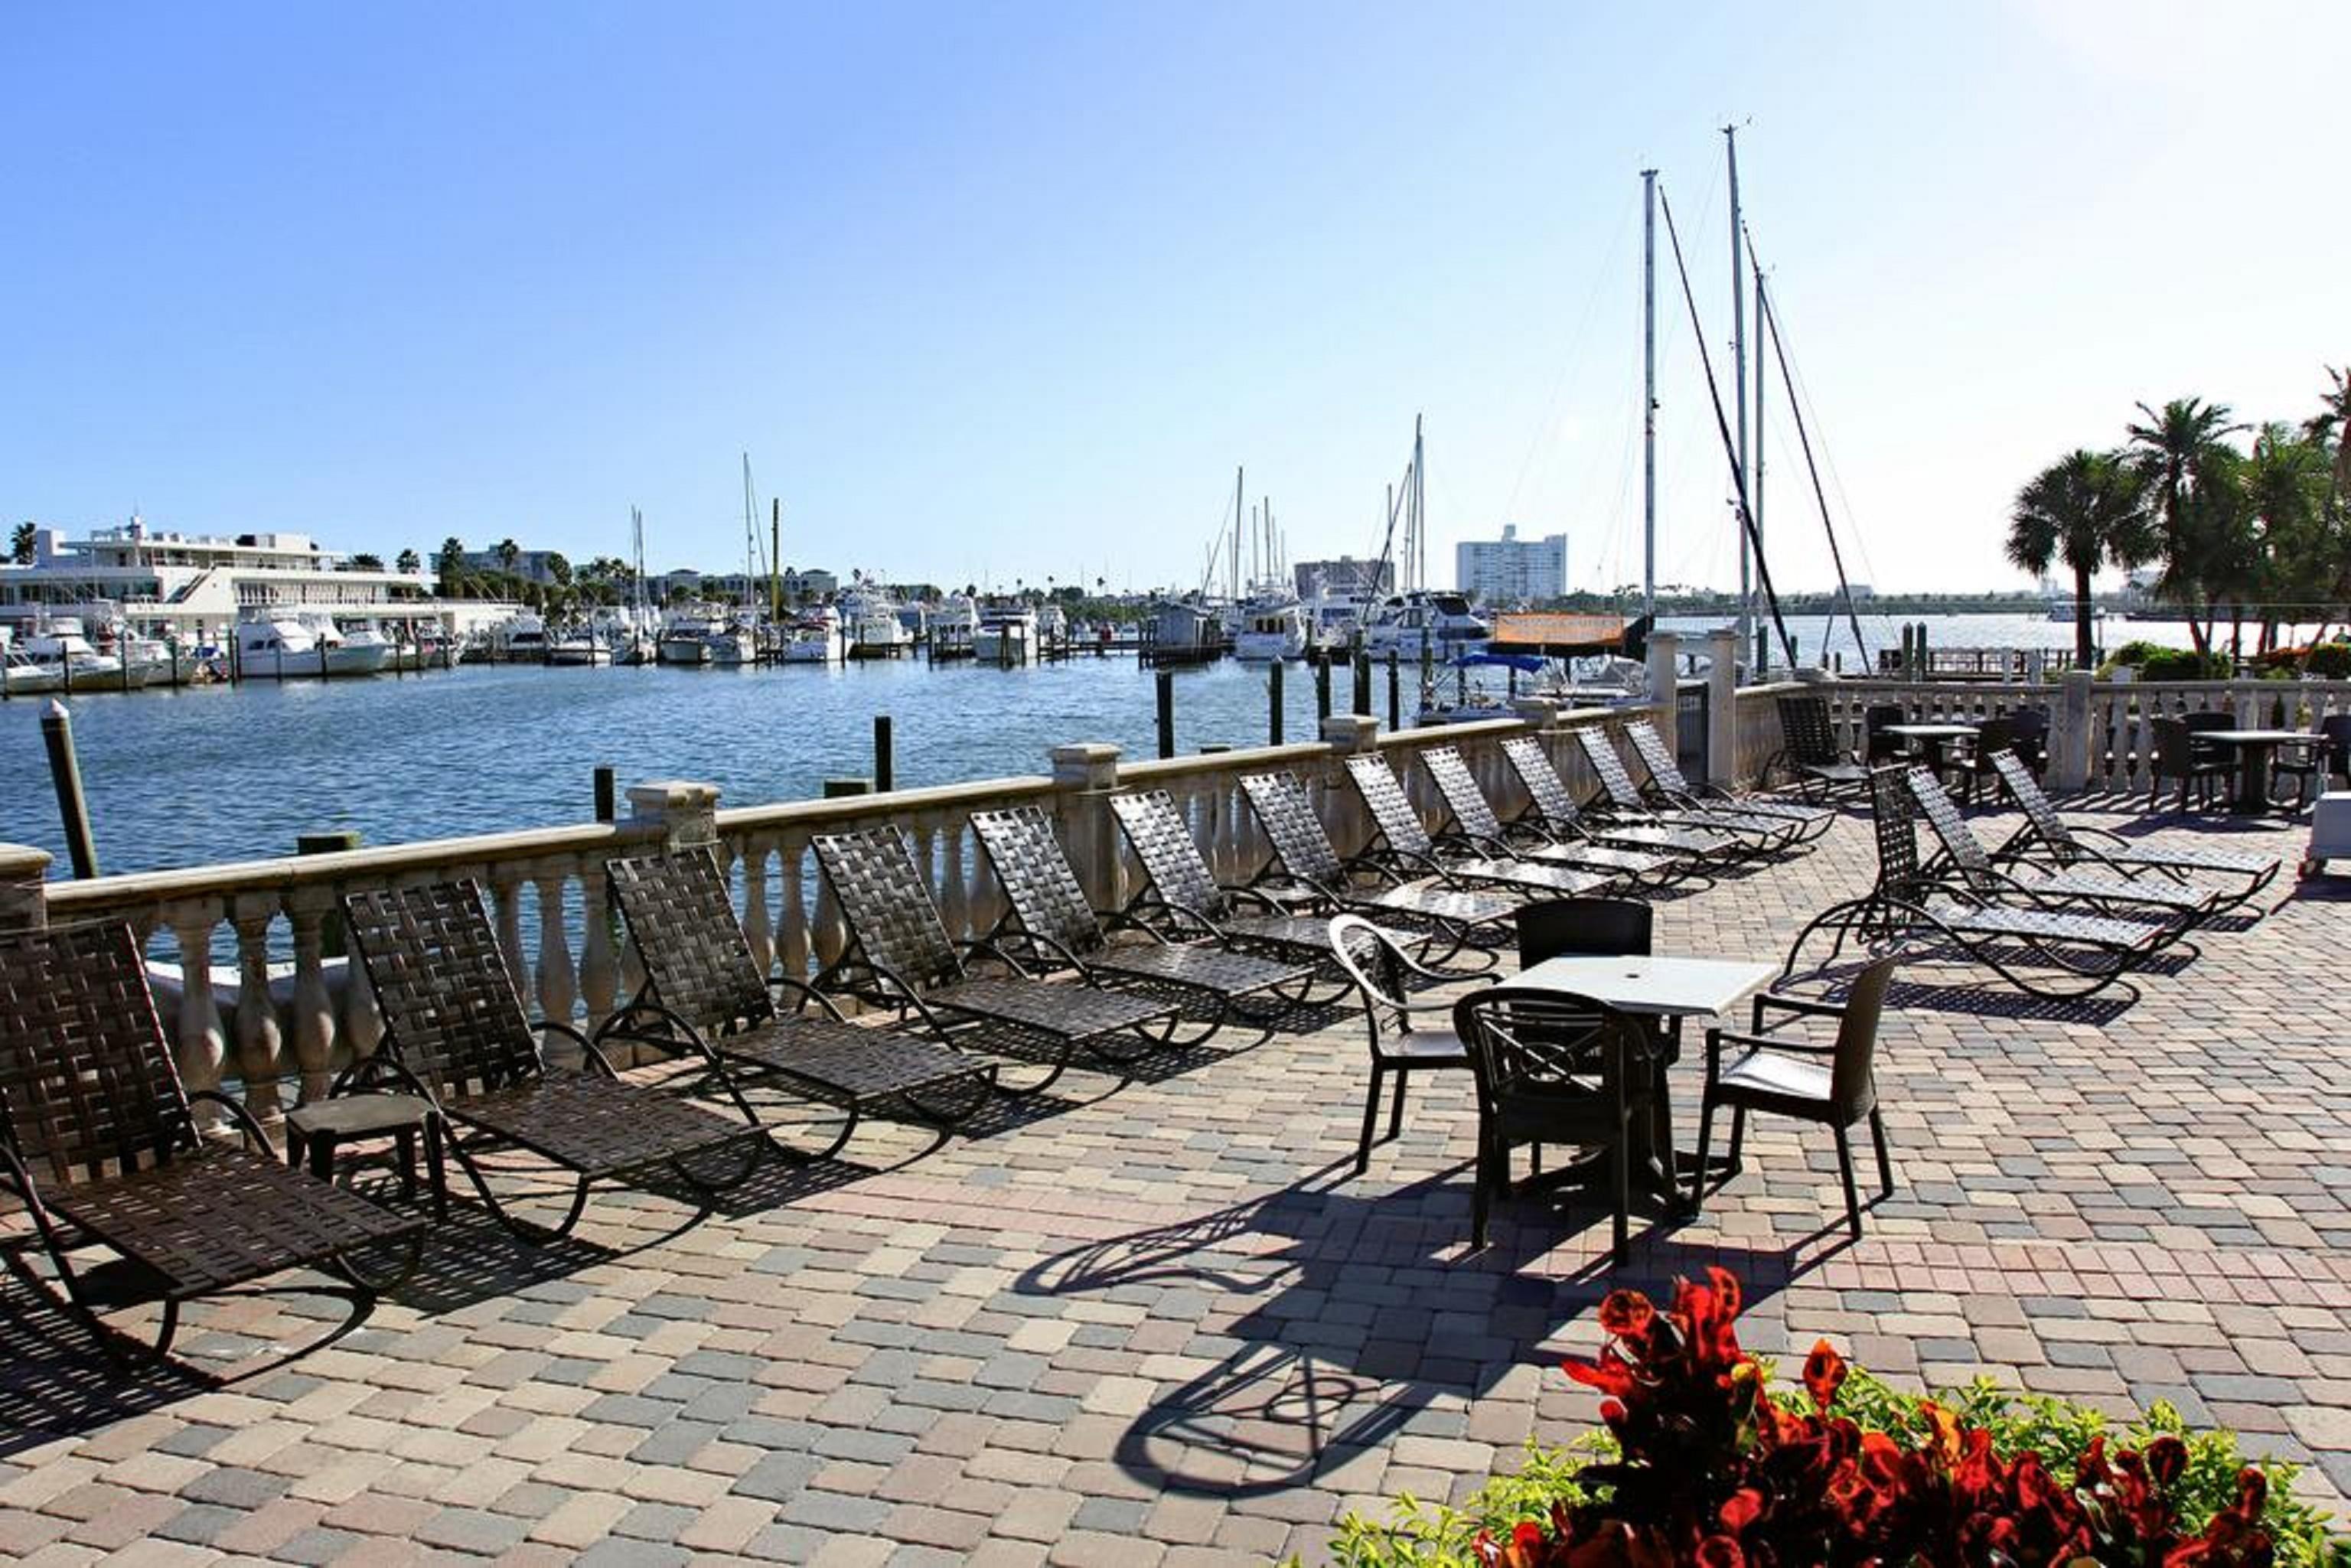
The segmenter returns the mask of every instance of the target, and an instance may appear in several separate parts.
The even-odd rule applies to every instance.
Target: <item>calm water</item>
[[[1131,659],[1090,659],[1019,670],[902,663],[753,670],[467,666],[422,676],[80,695],[69,700],[102,871],[128,872],[288,853],[298,832],[350,828],[375,844],[582,821],[591,817],[591,768],[613,765],[622,784],[669,777],[716,782],[732,806],[813,798],[826,777],[870,774],[872,716],[893,716],[897,782],[904,788],[1049,771],[1050,747],[1072,740],[1114,741],[1137,758],[1155,754],[1153,678]],[[46,699],[0,703],[0,839],[65,853],[37,723]],[[1266,671],[1229,663],[1176,674],[1178,750],[1210,743],[1263,744],[1269,732]],[[1944,617],[1932,639],[1942,646],[2067,646],[2071,627],[2025,617]],[[1316,706],[1311,673],[1293,664],[1285,676],[1286,739],[1312,738]],[[1822,647],[1818,617],[1790,625],[1807,661]],[[2181,625],[2134,624],[2126,635],[2185,642]],[[1872,644],[1899,639],[1896,622],[1864,620]],[[1334,706],[1348,708],[1352,677],[1334,672]],[[1374,711],[1385,713],[1384,674],[1375,680]]]

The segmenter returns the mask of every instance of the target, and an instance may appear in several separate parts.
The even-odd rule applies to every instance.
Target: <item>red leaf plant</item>
[[[2235,1503],[2215,1513],[2199,1534],[2187,1534],[2169,1495],[2188,1456],[2178,1437],[2158,1437],[2138,1452],[2092,1442],[2069,1487],[2032,1451],[2004,1459],[1993,1452],[1991,1433],[1928,1403],[1928,1433],[1912,1447],[1833,1413],[1845,1363],[1824,1341],[1815,1346],[1802,1368],[1811,1410],[1787,1409],[1766,1389],[1761,1367],[1740,1347],[1733,1323],[1741,1304],[1737,1281],[1716,1268],[1704,1284],[1678,1281],[1671,1308],[1662,1312],[1636,1291],[1611,1292],[1598,1317],[1608,1337],[1595,1361],[1567,1363],[1568,1375],[1602,1393],[1601,1415],[1622,1451],[1616,1462],[1588,1467],[1580,1478],[1593,1501],[1554,1505],[1548,1521],[1520,1523],[1506,1540],[1480,1534],[1476,1554],[1491,1568],[1808,1568],[1814,1564],[1924,1564],[1930,1568],[2014,1568],[2050,1563],[2125,1564],[2187,1568],[2264,1568],[2273,1562],[2271,1539],[2261,1524],[2266,1481],[2257,1469],[2243,1469]]]

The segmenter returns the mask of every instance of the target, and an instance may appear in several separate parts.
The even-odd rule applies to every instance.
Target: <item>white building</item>
[[[1471,599],[1489,604],[1510,604],[1558,598],[1566,592],[1566,538],[1562,533],[1547,536],[1539,540],[1519,540],[1514,525],[1506,525],[1499,541],[1465,541],[1456,545],[1457,587]]]

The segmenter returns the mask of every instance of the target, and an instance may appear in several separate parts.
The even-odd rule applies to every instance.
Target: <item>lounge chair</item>
[[[2026,820],[1993,854],[1998,861],[2043,861],[2062,868],[2104,868],[2126,876],[2149,870],[2188,886],[2190,873],[2245,878],[2243,884],[2224,894],[2218,906],[2222,911],[2242,904],[2264,889],[2278,874],[2282,864],[2276,857],[2203,848],[2150,847],[2099,828],[2069,822],[2056,808],[2025,762],[2012,753],[1995,753],[1992,761],[2008,792]]]
[[[1170,796],[1164,789],[1116,795],[1109,801],[1113,816],[1144,870],[1147,884],[1121,915],[1177,937],[1208,936],[1229,946],[1317,963],[1332,958],[1329,919],[1298,915],[1256,888],[1221,886]]]
[[[279,1162],[259,1124],[239,1102],[213,1091],[187,1092],[167,1047],[136,944],[126,924],[72,925],[0,936],[0,1177],[31,1228],[12,1244],[47,1253],[67,1304],[112,1358],[116,1349],[99,1314],[130,1305],[161,1303],[153,1355],[169,1353],[183,1302],[298,1268],[332,1266],[364,1291],[389,1287],[413,1269],[423,1224]],[[355,1255],[403,1245],[406,1258],[392,1281],[378,1281],[353,1262]],[[195,1105],[214,1106],[243,1137],[237,1147],[204,1137],[197,1125]],[[118,1255],[93,1267],[70,1256],[94,1242]]]
[[[1437,835],[1437,842],[1491,859],[1523,859],[1626,879],[1638,885],[1657,886],[1689,875],[1697,867],[1696,859],[1687,853],[1599,844],[1583,839],[1554,840],[1532,821],[1522,818],[1515,833],[1500,821],[1458,748],[1445,746],[1422,752],[1421,759],[1453,817],[1450,831]]]
[[[2004,870],[1976,837],[1944,785],[1923,767],[1911,766],[1905,777],[1906,786],[1942,849],[1924,865],[1925,874],[1961,882],[1970,890],[1992,897],[2020,896],[2053,905],[2076,905],[2104,914],[2161,919],[2180,934],[2208,919],[2220,903],[2220,890],[2158,877],[2140,877],[2079,869],[2051,870],[2012,862]]]
[[[1503,753],[1531,798],[1530,810],[1518,821],[1533,823],[1557,841],[1584,841],[1685,855],[1709,863],[1745,857],[1745,845],[1736,835],[1712,829],[1668,826],[1639,817],[1628,821],[1616,821],[1582,811],[1540,742],[1529,736],[1504,739]]]
[[[511,1231],[532,1239],[560,1238],[576,1226],[595,1180],[629,1178],[664,1166],[705,1197],[748,1179],[765,1143],[764,1132],[716,1057],[689,1039],[680,1054],[699,1058],[698,1087],[730,1102],[739,1119],[692,1103],[678,1092],[622,1081],[601,1050],[562,1020],[544,1019],[538,1028],[568,1037],[581,1048],[585,1071],[551,1073],[507,964],[477,884],[467,881],[348,895],[343,901],[346,928],[376,998],[387,1031],[378,1050],[345,1074],[339,1092],[386,1084],[426,1098],[454,1155],[493,1216]],[[570,1174],[574,1190],[566,1217],[550,1228],[516,1216],[493,1192],[479,1156],[497,1149],[521,1149]],[[691,1162],[716,1156],[723,1174],[712,1176]]]
[[[1036,1093],[1059,1078],[1078,1051],[1117,1068],[1169,1041],[1179,1009],[1172,1003],[1111,990],[1081,980],[1057,982],[1033,976],[1013,956],[987,940],[959,943],[951,938],[900,832],[888,826],[815,837],[811,845],[849,929],[850,943],[814,984],[919,1018],[940,1038],[975,1037],[991,1051],[1013,1056],[1047,1055],[1051,1071],[1017,1092]],[[1001,977],[975,976],[967,966],[966,955],[995,960],[1008,972]]]
[[[1207,1001],[1214,1010],[1193,1045],[1213,1034],[1249,999],[1270,998],[1273,1016],[1294,1009],[1313,984],[1314,967],[1228,949],[1217,940],[1176,942],[1139,923],[1132,926],[1145,941],[1113,945],[1043,812],[1033,805],[973,813],[971,826],[1007,897],[1008,915],[991,937],[999,948],[1018,951],[1027,967],[1049,973],[1065,968],[1085,980],[1137,989],[1189,1005]]]
[[[1819,695],[1784,695],[1775,699],[1782,725],[1783,749],[1775,762],[1795,777],[1802,786],[1825,799],[1863,799],[1867,795],[1869,768],[1836,738],[1828,702]]]
[[[610,861],[606,871],[646,977],[641,989],[595,1031],[598,1046],[615,1039],[668,1046],[679,1036],[697,1041],[747,1083],[764,1081],[847,1113],[831,1144],[810,1157],[826,1158],[842,1148],[865,1112],[897,1113],[944,1132],[967,1119],[988,1101],[995,1064],[945,1043],[898,1030],[852,1025],[829,998],[797,977],[763,975],[735,913],[726,878],[710,849]]]
[[[1830,905],[1808,922],[1792,941],[1780,977],[1783,982],[1795,974],[1799,958],[1816,932],[1834,931],[1834,940],[1820,963],[1832,964],[1850,941],[1900,948],[1938,936],[2025,995],[2050,1001],[2079,1001],[2117,985],[2137,996],[2124,977],[2145,964],[2175,932],[2168,924],[2150,925],[2061,910],[2037,899],[2001,901],[1977,889],[1947,885],[1924,873],[1917,851],[1915,806],[1903,765],[1891,765],[1872,773],[1872,806],[1878,866],[1876,883],[1866,894]],[[2016,950],[2064,977],[2053,979],[2025,972],[2008,956]]]
[[[1800,824],[1753,815],[1742,815],[1718,809],[1701,809],[1651,801],[1636,786],[1606,732],[1596,727],[1582,727],[1572,731],[1602,787],[1604,811],[1614,820],[1643,826],[1708,830],[1729,837],[1747,859],[1766,855],[1793,845],[1801,831]]]
[[[1467,855],[1440,861],[1436,844],[1387,762],[1379,756],[1348,758],[1344,767],[1374,824],[1381,849],[1376,852],[1401,875],[1432,875],[1456,885],[1487,885],[1530,896],[1576,896],[1611,886],[1621,879],[1563,866],[1533,864],[1515,859]]]
[[[1433,879],[1409,881],[1390,867],[1372,862],[1342,861],[1299,781],[1288,773],[1245,775],[1241,788],[1272,849],[1272,857],[1253,885],[1288,883],[1322,915],[1347,912],[1425,922],[1447,947],[1432,960],[1439,963],[1468,946],[1499,943],[1519,901],[1485,892],[1458,890]],[[1360,886],[1354,879],[1358,873],[1371,877],[1376,885]]]
[[[1693,785],[1680,771],[1676,758],[1655,726],[1645,718],[1628,721],[1625,731],[1650,775],[1645,794],[1669,808],[1746,820],[1789,823],[1796,831],[1797,841],[1808,841],[1826,832],[1838,818],[1834,809],[1751,795],[1736,795],[1715,785]]]

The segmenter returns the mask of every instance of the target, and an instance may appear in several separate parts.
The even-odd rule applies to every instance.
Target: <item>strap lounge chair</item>
[[[2223,895],[2218,908],[2225,910],[2245,904],[2274,880],[2282,867],[2278,858],[2204,848],[2153,848],[2093,826],[2070,823],[2058,810],[2025,762],[2011,753],[1995,753],[1992,760],[2003,784],[2024,815],[2025,821],[1994,853],[1998,861],[2043,860],[2063,868],[2106,869],[2126,875],[2149,870],[2186,885],[2190,873],[2245,879]]]
[[[1818,695],[1780,695],[1776,700],[1782,732],[1783,750],[1775,762],[1795,777],[1802,788],[1823,799],[1865,800],[1868,788],[1868,767],[1837,741],[1827,700]]]
[[[1421,758],[1453,818],[1450,831],[1438,835],[1437,842],[1490,859],[1534,861],[1628,880],[1636,885],[1656,886],[1687,876],[1695,868],[1694,857],[1672,852],[1604,845],[1579,839],[1555,841],[1524,818],[1514,834],[1499,819],[1457,747],[1446,747],[1423,751]]]
[[[1299,780],[1286,773],[1244,776],[1242,790],[1273,849],[1272,858],[1257,881],[1286,882],[1300,891],[1323,915],[1349,912],[1425,922],[1446,946],[1433,957],[1424,948],[1423,958],[1440,963],[1468,945],[1490,946],[1507,939],[1507,927],[1519,901],[1485,892],[1458,890],[1430,879],[1408,881],[1391,868],[1370,862],[1343,862]],[[1372,877],[1379,886],[1361,886],[1353,880],[1358,873]]]
[[[2171,924],[2178,935],[2199,924],[2215,911],[2221,894],[2214,889],[2158,877],[2135,877],[2095,870],[2048,870],[2013,862],[2004,870],[1976,837],[1946,787],[1924,768],[1913,766],[1905,774],[1905,783],[1942,850],[1924,866],[1927,876],[1950,879],[1989,897],[2021,896],[2056,905],[2074,905],[2129,917],[2151,916]]]
[[[567,1023],[549,1019],[538,1027],[576,1040],[584,1054],[583,1072],[550,1072],[542,1059],[539,1040],[515,987],[477,883],[468,881],[349,895],[343,902],[347,929],[377,999],[387,1030],[379,1051],[346,1073],[339,1091],[390,1085],[426,1098],[455,1156],[494,1218],[514,1233],[532,1239],[559,1239],[578,1224],[592,1183],[667,1169],[705,1197],[748,1179],[766,1140],[758,1123],[716,1058],[692,1039],[683,1042],[682,1054],[700,1057],[702,1087],[731,1102],[737,1116],[721,1114],[667,1090],[623,1082],[596,1045]],[[500,1148],[523,1150],[571,1175],[574,1190],[565,1218],[549,1228],[516,1215],[493,1191],[480,1156]],[[723,1173],[714,1176],[695,1167],[698,1161]]]
[[[1228,946],[1318,964],[1333,956],[1327,919],[1297,915],[1256,888],[1221,886],[1168,792],[1155,790],[1113,796],[1110,810],[1145,874],[1146,886],[1120,915],[1123,920],[1149,925],[1175,937],[1207,936]]]
[[[1732,838],[1746,858],[1756,858],[1787,848],[1794,842],[1802,830],[1797,823],[1721,810],[1656,803],[1647,799],[1635,783],[1607,733],[1597,727],[1583,727],[1572,731],[1601,785],[1605,810],[1613,819],[1639,824],[1687,829],[1704,828]]]
[[[763,976],[736,915],[725,875],[709,848],[608,862],[613,891],[646,975],[642,988],[596,1031],[598,1045],[615,1039],[666,1045],[679,1036],[697,1041],[747,1083],[766,1081],[847,1113],[831,1143],[811,1158],[828,1158],[844,1145],[865,1112],[897,1113],[943,1132],[967,1119],[988,1101],[995,1064],[954,1047],[905,1032],[849,1024],[831,999],[795,976]]]
[[[1520,860],[1470,855],[1440,862],[1437,846],[1388,762],[1379,756],[1348,758],[1344,767],[1379,835],[1380,855],[1402,875],[1432,875],[1457,884],[1484,884],[1531,896],[1575,896],[1609,887],[1620,879],[1561,866],[1530,864]]]
[[[72,926],[0,936],[0,1184],[22,1207],[30,1229],[14,1244],[47,1253],[67,1305],[112,1358],[117,1348],[99,1314],[135,1304],[161,1303],[152,1354],[168,1354],[183,1302],[298,1268],[333,1267],[364,1292],[391,1288],[414,1269],[423,1224],[278,1161],[258,1123],[240,1103],[214,1092],[187,1092],[168,1050],[134,938],[125,924]],[[235,1147],[202,1136],[193,1107],[211,1104],[243,1135]],[[405,1245],[405,1259],[392,1280],[375,1281],[354,1258]],[[95,1242],[116,1255],[92,1267],[71,1257]]]
[[[1922,946],[1938,937],[2025,995],[2049,1001],[2079,1001],[2116,985],[2136,997],[2125,976],[2146,962],[2173,934],[2174,928],[2067,911],[2036,899],[2001,901],[1978,889],[1942,883],[1924,873],[1917,851],[1915,806],[1900,764],[1874,771],[1871,798],[1879,871],[1868,894],[1831,905],[1809,921],[1792,943],[1780,979],[1791,978],[1810,939],[1820,931],[1834,932],[1834,939],[1820,964],[1833,964],[1850,941],[1886,949]],[[2031,961],[2027,967],[2011,960],[2019,954]]]
[[[1034,805],[973,813],[971,824],[1010,906],[1004,923],[991,936],[999,948],[1017,948],[1027,966],[1049,972],[1065,968],[1083,979],[1144,991],[1189,1006],[1207,1002],[1212,1012],[1193,1045],[1213,1034],[1251,998],[1270,998],[1275,1005],[1259,1018],[1292,1010],[1313,984],[1315,967],[1228,949],[1216,941],[1176,943],[1140,923],[1132,927],[1148,940],[1114,946],[1044,813]]]
[[[1557,841],[1585,841],[1678,854],[1715,862],[1745,857],[1744,844],[1737,836],[1713,829],[1669,827],[1651,821],[1615,821],[1583,813],[1540,742],[1530,736],[1504,739],[1503,753],[1531,798],[1530,810],[1517,821],[1533,823]]]
[[[1134,1061],[1171,1038],[1179,1010],[1172,1002],[1110,990],[1081,980],[1057,983],[1032,975],[1012,956],[987,940],[958,943],[950,937],[902,835],[894,828],[878,827],[816,837],[811,845],[849,929],[850,944],[814,984],[921,1018],[939,1038],[971,1036],[993,1051],[1018,1057],[1046,1056],[1051,1071],[1016,1092],[1035,1094],[1057,1080],[1079,1051],[1113,1067]],[[972,974],[966,955],[996,961],[1008,972],[1001,977]]]
[[[1716,785],[1693,786],[1680,771],[1676,758],[1655,726],[1644,718],[1626,724],[1625,732],[1650,775],[1646,793],[1669,808],[1793,825],[1798,841],[1808,841],[1824,834],[1838,818],[1834,809],[1750,795],[1734,795]]]

